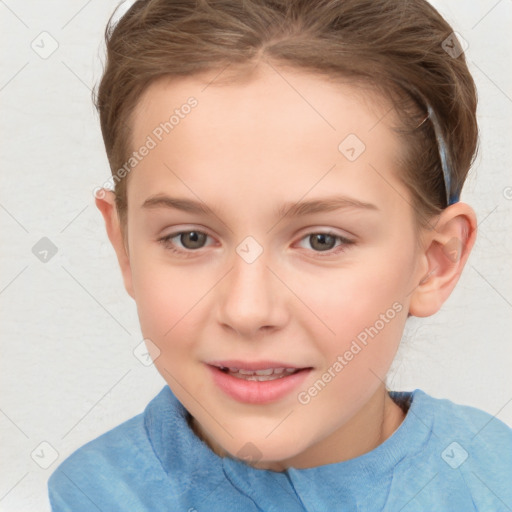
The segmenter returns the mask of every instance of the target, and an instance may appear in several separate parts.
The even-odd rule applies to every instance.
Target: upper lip
[[[223,361],[212,361],[207,364],[218,367],[231,368],[235,368],[245,370],[249,370],[253,371],[278,368],[294,368],[299,369],[310,368],[306,366],[299,366],[292,364],[284,362],[270,361],[269,360],[263,361],[254,361],[228,360]]]

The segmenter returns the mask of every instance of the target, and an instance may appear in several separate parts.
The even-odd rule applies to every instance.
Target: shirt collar
[[[394,468],[402,459],[421,450],[427,441],[432,428],[432,417],[423,405],[428,395],[418,389],[412,392],[388,392],[396,403],[405,403],[408,409],[405,419],[395,432],[379,446],[367,453],[346,461],[304,469],[290,468],[282,472],[257,469],[240,460],[228,457],[222,458],[213,452],[194,432],[188,424],[189,413],[166,385],[162,390],[148,405],[145,411],[145,428],[156,455],[167,473],[176,495],[191,493],[198,504],[204,499],[227,478],[240,492],[247,495],[265,510],[293,510],[300,502],[306,510],[315,510],[320,501],[325,508],[338,509],[345,504],[349,510],[357,503],[363,486],[369,490],[378,482],[391,484]]]

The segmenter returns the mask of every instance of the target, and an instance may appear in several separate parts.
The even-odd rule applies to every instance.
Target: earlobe
[[[475,241],[477,227],[476,216],[472,208],[464,203],[457,203],[450,206],[443,211],[434,229],[430,231],[425,243],[425,249],[422,256],[426,270],[420,278],[416,287],[412,293],[409,311],[412,316],[425,317],[435,314],[448,298],[455,287],[463,270]]]
[[[135,298],[133,290],[131,268],[128,250],[123,235],[115,202],[115,195],[113,191],[106,189],[101,189],[96,194],[95,204],[103,216],[108,237],[115,251],[121,271],[125,288],[129,295],[133,298]]]

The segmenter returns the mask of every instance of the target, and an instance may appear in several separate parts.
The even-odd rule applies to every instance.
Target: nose
[[[276,276],[276,271],[268,266],[267,258],[264,253],[250,264],[237,254],[233,260],[233,267],[224,280],[218,298],[218,309],[219,321],[223,326],[236,332],[239,337],[244,337],[249,339],[270,331],[282,328],[288,319],[288,315],[286,307],[286,288]]]

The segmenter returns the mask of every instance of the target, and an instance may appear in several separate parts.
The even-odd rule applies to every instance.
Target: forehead
[[[296,125],[295,120],[300,117],[304,126],[310,125],[313,129],[335,131],[339,128],[345,129],[348,122],[355,130],[360,126],[363,133],[369,122],[386,117],[386,124],[395,117],[390,115],[391,105],[376,88],[360,80],[356,82],[340,77],[331,77],[293,68],[285,68],[262,64],[248,71],[235,71],[217,70],[184,77],[161,77],[149,85],[141,96],[130,119],[135,140],[145,135],[160,122],[168,120],[173,111],[186,103],[190,97],[195,97],[202,108],[194,110],[196,130],[206,119],[214,130],[220,125],[227,126],[226,121],[262,128],[262,122],[278,126],[278,120],[284,126]],[[186,124],[194,124],[194,119]],[[353,117],[355,112],[359,121]]]
[[[256,197],[258,192],[270,199],[273,194],[282,198],[284,186],[300,195],[313,187],[327,190],[339,182],[340,175],[352,184],[353,192],[365,192],[366,196],[379,193],[383,183],[369,165],[386,174],[395,167],[395,158],[399,150],[399,142],[390,127],[390,104],[370,88],[295,70],[277,68],[261,65],[253,74],[236,79],[225,77],[218,71],[184,78],[160,79],[149,86],[139,101],[132,118],[132,147],[139,148],[151,139],[154,146],[132,172],[129,179],[137,185],[128,187],[128,196],[139,204],[149,194],[159,193],[167,185],[186,191],[185,177],[189,185],[200,191],[227,190],[226,184],[251,197]],[[361,152],[360,158],[352,160],[354,152]],[[322,178],[334,166],[335,171]]]

